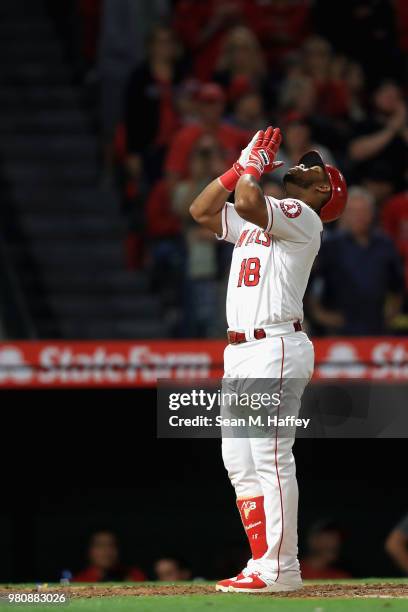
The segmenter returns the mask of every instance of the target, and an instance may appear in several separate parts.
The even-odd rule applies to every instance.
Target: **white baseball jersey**
[[[268,218],[268,224],[265,230],[242,219],[237,213],[232,203],[227,202],[222,212],[223,235],[216,237],[235,244],[230,271],[227,298],[227,318],[229,329],[237,331],[251,330],[281,323],[303,320],[303,299],[313,262],[319,250],[321,241],[322,223],[315,211],[300,200],[288,198],[278,200],[269,196],[265,196]]]

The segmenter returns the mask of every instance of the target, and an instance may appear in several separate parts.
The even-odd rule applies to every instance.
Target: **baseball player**
[[[280,200],[264,195],[260,183],[262,175],[280,165],[275,159],[281,140],[280,129],[271,127],[257,133],[231,169],[208,185],[191,204],[190,211],[196,221],[216,234],[218,238],[234,244],[227,296],[228,343],[224,355],[224,377],[230,379],[264,379],[305,381],[297,390],[291,404],[291,414],[298,415],[302,392],[313,372],[314,362],[313,344],[302,330],[303,309],[302,302],[313,262],[319,250],[324,222],[333,221],[340,216],[346,204],[347,190],[343,176],[336,168],[325,164],[317,151],[310,151],[300,159],[298,165],[288,170],[284,178],[286,197]],[[224,463],[237,496],[237,504],[253,555],[247,565],[237,576],[217,582],[216,590],[248,593],[290,591],[302,587],[297,554],[297,517],[298,495],[294,458],[292,453],[293,437],[280,437],[276,431],[263,437],[223,437],[222,450]],[[231,191],[235,191],[235,205],[227,201]],[[283,393],[280,410],[286,401]]]

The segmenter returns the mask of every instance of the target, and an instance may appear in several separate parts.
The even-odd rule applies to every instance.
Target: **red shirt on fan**
[[[216,83],[207,83],[202,85],[197,93],[198,110],[200,119],[197,123],[185,126],[176,134],[171,143],[165,164],[165,170],[170,178],[182,179],[188,177],[190,158],[196,144],[204,134],[213,136],[223,153],[226,167],[231,166],[239,156],[240,152],[247,144],[251,134],[245,130],[239,129],[229,124],[224,122],[222,118],[225,104],[225,94],[222,88]]]
[[[146,208],[147,232],[150,238],[163,238],[176,236],[180,233],[181,227],[180,219],[172,212],[171,201],[168,183],[165,179],[161,179],[155,184],[148,197]]]
[[[121,563],[119,553],[119,544],[115,533],[107,529],[102,529],[93,533],[90,539],[87,552],[88,560],[88,565],[85,569],[74,576],[73,582],[138,582],[146,580],[146,576],[139,568],[126,566]]]
[[[145,574],[139,569],[135,567],[128,567],[120,566],[111,569],[107,572],[104,573],[100,568],[90,566],[73,577],[73,582],[85,582],[87,583],[112,581],[135,582],[142,582],[147,579]]]
[[[310,16],[311,4],[309,0],[292,0],[284,2],[276,2],[276,0],[245,0],[245,25],[254,31],[266,54],[269,65],[280,65],[287,55],[301,45],[310,32]]]
[[[241,149],[247,145],[248,141],[248,133],[233,126],[226,123],[220,123],[213,132],[211,132],[201,125],[197,124],[187,126],[181,129],[174,138],[170,147],[165,166],[167,172],[177,174],[180,178],[184,178],[188,175],[189,163],[189,159],[195,145],[203,134],[208,133],[212,133],[215,137],[225,154],[226,167],[231,166],[239,156]]]
[[[215,69],[225,36],[228,30],[235,25],[244,21],[243,14],[244,0],[179,0],[175,7],[174,28],[187,48],[193,55],[194,75],[201,81],[209,80]]]

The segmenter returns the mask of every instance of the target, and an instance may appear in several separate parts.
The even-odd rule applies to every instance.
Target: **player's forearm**
[[[218,233],[222,233],[220,214],[229,196],[230,192],[222,186],[219,180],[215,178],[194,200],[189,209],[192,216],[196,222]],[[214,224],[216,224],[217,228],[214,228]]]
[[[247,221],[256,224],[264,230],[268,223],[268,219],[264,194],[257,180],[249,174],[244,174],[238,181],[235,193],[235,208],[240,217]]]

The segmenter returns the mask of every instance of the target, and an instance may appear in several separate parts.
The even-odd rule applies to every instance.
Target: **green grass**
[[[208,596],[194,595],[189,597],[177,596],[155,597],[121,597],[77,600],[64,606],[5,606],[4,610],[9,609],[21,612],[28,609],[38,612],[47,612],[58,609],[69,612],[184,612],[224,612],[247,612],[258,611],[307,612],[397,612],[407,610],[407,599],[385,599],[375,600],[369,599],[353,600],[349,599],[325,600],[311,600],[271,598],[247,595],[221,594]]]
[[[71,604],[66,609],[70,612],[129,612],[133,611],[154,612],[190,612],[231,611],[235,612],[269,611],[274,612],[278,610],[285,612],[358,612],[362,611],[379,612],[387,612],[407,610],[407,600],[325,600],[295,600],[270,598],[258,596],[229,594],[220,594],[207,596],[195,595],[190,597],[176,596],[156,597],[138,597],[108,598],[101,600],[81,600]]]
[[[56,606],[22,605],[0,605],[0,611],[14,610],[18,612],[29,609],[33,612],[49,612],[57,609],[68,612],[219,612],[262,612],[267,610],[271,612],[350,612],[397,612],[408,611],[408,598],[400,599],[396,598],[378,599],[369,598],[365,599],[315,599],[289,598],[271,596],[217,593],[206,595],[197,594],[191,595],[149,596],[134,597],[130,596],[93,598],[89,599],[75,599],[68,604]],[[383,582],[408,584],[408,580],[400,579],[367,579],[359,581],[338,581],[347,584],[369,583],[373,584]],[[18,590],[18,585],[13,585],[13,590]],[[30,585],[19,585],[21,587]]]

